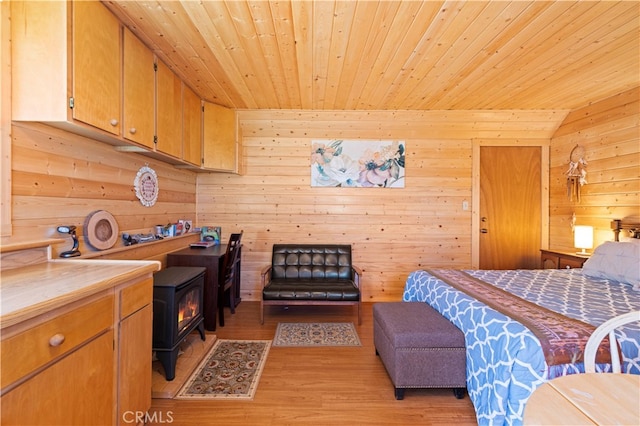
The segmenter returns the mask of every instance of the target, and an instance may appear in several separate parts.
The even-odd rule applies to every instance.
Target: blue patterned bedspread
[[[546,363],[539,341],[532,332],[521,324],[452,287],[424,271],[420,270],[410,273],[405,285],[403,300],[427,302],[464,332],[467,349],[467,389],[476,411],[478,423],[483,425],[522,424],[524,407],[531,393],[545,381],[563,375],[584,372],[583,364],[568,364],[549,367]],[[560,270],[465,270],[472,276],[487,282],[546,308],[597,327],[610,318],[634,310],[640,310],[640,294],[629,285],[603,279],[594,279],[584,276],[579,269]],[[618,337],[623,353],[623,371],[640,375],[640,325],[623,327]],[[601,365],[597,368],[606,370],[608,366]]]

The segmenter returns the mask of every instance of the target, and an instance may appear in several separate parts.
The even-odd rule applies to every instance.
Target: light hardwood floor
[[[168,424],[170,419],[172,425],[294,425],[473,425],[477,424],[473,407],[467,394],[462,400],[455,399],[451,389],[418,389],[406,390],[404,400],[395,401],[393,386],[373,346],[372,303],[363,303],[363,323],[358,327],[355,307],[292,307],[286,310],[280,307],[271,307],[265,311],[265,324],[259,325],[259,302],[242,301],[233,316],[225,309],[225,326],[211,333],[222,339],[273,339],[278,322],[354,322],[361,341],[362,347],[285,348],[271,347],[255,397],[252,401],[184,401],[154,398],[150,412],[151,424]]]

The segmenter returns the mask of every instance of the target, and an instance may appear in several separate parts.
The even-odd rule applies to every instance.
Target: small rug
[[[284,346],[288,347],[297,346],[362,346],[353,323],[279,323],[275,335],[273,346]]]
[[[175,397],[175,399],[235,399],[250,400],[254,397],[258,384],[271,344],[271,340],[234,340],[218,339],[210,351]]]

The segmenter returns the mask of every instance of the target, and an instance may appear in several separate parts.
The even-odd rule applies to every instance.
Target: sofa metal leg
[[[453,391],[454,394],[457,399],[463,399],[465,394],[466,388],[454,388]]]

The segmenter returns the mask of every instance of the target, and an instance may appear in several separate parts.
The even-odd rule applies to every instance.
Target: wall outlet
[[[468,211],[469,209],[469,205],[468,200],[467,202],[466,200],[462,202],[462,208],[464,211]]]

